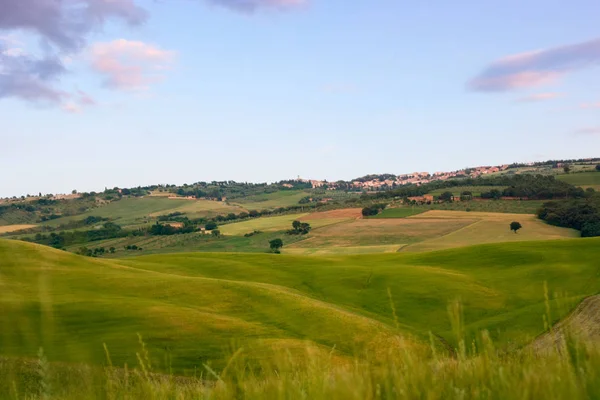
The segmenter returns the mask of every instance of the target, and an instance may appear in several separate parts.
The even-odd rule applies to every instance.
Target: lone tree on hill
[[[522,225],[518,222],[514,221],[516,222],[511,222],[510,226],[510,230],[514,231],[515,235],[516,234],[518,230],[522,228]]]
[[[274,253],[279,254],[280,252],[280,250],[283,246],[283,242],[281,239],[277,238],[278,239],[274,239],[269,242],[271,251]]]
[[[568,174],[571,170],[571,166],[567,164],[568,165],[564,165],[563,169],[566,174]]]

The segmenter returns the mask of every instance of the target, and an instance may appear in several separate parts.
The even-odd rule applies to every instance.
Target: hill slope
[[[336,257],[301,257],[258,254],[187,254],[150,256],[127,260],[96,260],[21,242],[0,241],[0,331],[1,354],[34,356],[42,345],[51,359],[66,361],[92,361],[100,364],[104,358],[102,344],[106,343],[116,364],[135,364],[138,332],[148,344],[154,363],[165,365],[164,358],[170,358],[175,368],[190,372],[204,362],[221,359],[224,351],[233,344],[262,350],[256,353],[266,357],[271,346],[295,346],[306,341],[320,351],[333,348],[341,355],[390,346],[398,332],[413,339],[405,344],[419,349],[418,338],[427,339],[430,331],[455,345],[456,341],[447,312],[449,303],[460,299],[464,312],[464,324],[467,338],[486,328],[501,346],[520,346],[542,332],[545,311],[544,281],[552,292],[562,294],[561,299],[551,301],[553,321],[565,315],[582,299],[600,291],[598,259],[600,252],[599,239],[580,239],[555,242],[531,242],[481,246],[421,254],[390,254]]]

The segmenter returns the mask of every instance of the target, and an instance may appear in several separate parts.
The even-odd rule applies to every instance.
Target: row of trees
[[[538,212],[538,217],[550,224],[580,230],[582,237],[591,237],[600,236],[600,194],[595,195],[584,199],[574,199],[566,201],[553,201],[545,203]]]
[[[363,199],[401,198],[422,196],[436,190],[443,189],[449,189],[460,186],[499,186],[492,192],[482,193],[482,197],[490,196],[486,198],[498,198],[503,196],[536,199],[579,198],[585,197],[584,190],[557,179],[553,176],[539,175],[503,175],[495,177],[456,179],[457,180],[436,181],[418,186],[416,185],[406,185],[393,190],[371,194],[364,194]]]

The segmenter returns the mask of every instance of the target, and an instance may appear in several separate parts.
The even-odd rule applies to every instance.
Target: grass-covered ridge
[[[485,328],[502,349],[518,348],[543,331],[545,310],[544,281],[551,295],[558,293],[562,299],[551,301],[554,320],[562,317],[582,299],[600,291],[597,260],[600,255],[600,239],[581,239],[555,242],[530,242],[489,245],[421,254],[392,254],[322,257],[307,257],[259,254],[188,254],[148,256],[127,260],[99,260],[81,257],[41,246],[11,241],[0,241],[0,319],[1,354],[17,356],[35,356],[42,345],[51,360],[102,363],[104,359],[103,342],[110,349],[115,365],[136,364],[137,332],[145,339],[156,364],[164,366],[168,357],[176,370],[189,372],[211,360],[218,365],[225,351],[234,342],[250,348],[263,347],[265,356],[270,349],[309,343],[320,351],[335,350],[341,357],[388,345],[399,334],[405,336],[409,347],[418,348],[429,340],[429,331],[453,345],[457,344],[447,313],[448,304],[459,300],[464,310],[465,332],[469,341]]]

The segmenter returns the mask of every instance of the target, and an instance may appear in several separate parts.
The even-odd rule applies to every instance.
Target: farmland
[[[553,319],[561,318],[583,298],[600,290],[597,278],[598,239],[554,242],[526,242],[490,245],[432,253],[310,257],[238,254],[199,254],[155,255],[126,260],[98,260],[77,256],[36,245],[0,240],[1,278],[7,283],[0,297],[1,313],[2,354],[33,357],[42,344],[49,359],[54,361],[102,363],[106,356],[102,347],[105,342],[115,365],[135,365],[139,331],[148,347],[154,368],[164,368],[165,349],[169,349],[172,367],[181,373],[190,373],[203,362],[220,363],[230,341],[234,340],[241,346],[271,351],[274,343],[286,347],[308,342],[317,349],[332,349],[342,358],[362,349],[374,350],[394,340],[395,335],[405,335],[404,346],[418,350],[431,331],[456,347],[458,340],[447,317],[446,305],[460,296],[464,312],[465,333],[469,342],[480,330],[487,329],[498,346],[509,349],[522,345],[544,331],[542,317],[546,312],[543,282],[547,282],[550,292],[569,294],[551,301]]]
[[[563,181],[573,185],[578,186],[585,188],[591,187],[600,192],[600,172],[583,172],[581,173],[576,173],[559,175],[557,178]]]
[[[494,189],[503,191],[504,187],[494,186],[458,186],[454,187],[434,190],[429,193],[434,196],[438,196],[445,192],[451,192],[455,196],[460,196],[464,192],[471,192],[473,196],[480,196],[484,192],[488,192]]]
[[[308,192],[295,190],[291,190],[287,191],[280,191],[268,194],[249,196],[232,200],[232,202],[241,206],[249,210],[255,210],[274,209],[279,207],[283,207],[295,205],[298,205],[301,199],[310,195]]]

